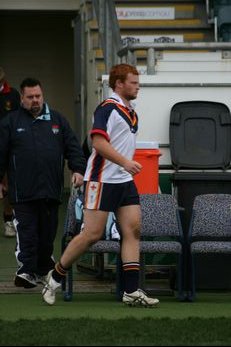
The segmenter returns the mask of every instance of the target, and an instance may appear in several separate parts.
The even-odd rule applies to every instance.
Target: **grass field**
[[[16,269],[16,265],[14,253],[15,239],[7,239],[0,234],[0,252],[1,256],[0,269],[0,288],[2,288],[0,296],[0,346],[7,346],[88,346],[179,346],[231,346],[231,291],[203,292],[198,292],[197,300],[193,303],[183,302],[178,302],[173,295],[156,295],[161,300],[159,305],[156,309],[133,308],[127,307],[115,299],[114,293],[106,292],[97,293],[94,276],[87,274],[81,276],[91,280],[91,293],[75,293],[72,302],[64,302],[61,290],[57,293],[57,303],[51,307],[43,302],[40,294],[42,287],[34,290],[28,290],[13,291],[13,279]],[[60,220],[57,238],[55,245],[55,258],[59,257],[61,249],[61,239],[63,231],[63,222],[65,213],[66,199],[60,210]],[[6,283],[10,283],[9,290],[3,288]]]
[[[59,346],[63,345],[68,346],[126,346],[184,346],[231,346],[231,302],[229,293],[200,293],[196,302],[192,303],[181,303],[176,301],[174,297],[161,296],[159,307],[153,309],[137,308],[132,308],[125,306],[120,302],[116,301],[113,294],[75,294],[72,302],[64,302],[61,293],[58,294],[56,306],[48,306],[41,299],[41,294],[0,294],[0,346]]]
[[[178,302],[174,297],[164,296],[159,296],[160,302],[159,306],[153,309],[137,308],[132,308],[125,306],[120,302],[116,300],[114,295],[109,293],[103,293],[75,294],[72,302],[65,302],[62,297],[61,292],[57,293],[57,303],[53,306],[49,306],[43,302],[40,293],[32,294],[0,294],[0,319],[15,321],[19,319],[50,319],[59,317],[62,318],[69,318],[73,319],[80,318],[87,318],[98,319],[102,318],[107,319],[123,319],[129,316],[139,319],[148,318],[160,318],[183,319],[194,317],[208,318],[225,317],[231,319],[231,297],[230,293],[200,293],[197,300],[193,303],[183,302]]]

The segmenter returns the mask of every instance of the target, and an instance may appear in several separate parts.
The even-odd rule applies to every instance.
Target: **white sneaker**
[[[8,221],[4,223],[4,236],[7,237],[15,237],[16,233],[14,225],[12,221]]]
[[[122,300],[126,305],[133,306],[156,307],[159,302],[159,300],[155,298],[151,298],[147,296],[145,292],[140,289],[137,289],[137,291],[130,293],[128,293],[124,292]]]
[[[56,282],[53,278],[52,275],[53,270],[50,270],[47,276],[46,281],[47,282],[42,291],[43,300],[47,303],[47,304],[52,305],[55,303],[55,290],[62,285],[61,284],[61,283]]]

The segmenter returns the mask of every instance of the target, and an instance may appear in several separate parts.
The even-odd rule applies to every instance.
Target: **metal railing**
[[[226,51],[231,51],[231,42],[194,42],[192,43],[133,43],[135,44],[130,43],[118,51],[118,55],[120,56],[121,62],[125,62],[133,65],[137,65],[137,59],[136,52],[143,50],[147,52],[146,55],[147,74],[154,75],[156,71],[156,66],[157,52],[166,50],[167,51],[171,50],[172,51],[202,50],[215,51],[219,50]]]
[[[106,73],[108,73],[110,68],[115,64],[119,63],[119,58],[117,52],[122,48],[122,42],[121,38],[119,25],[117,17],[115,4],[114,0],[93,0],[93,3],[97,21],[98,25],[99,31],[106,69]]]
[[[209,0],[206,0],[206,14],[209,22],[212,21],[213,21],[213,15],[214,17],[213,12],[213,1]]]

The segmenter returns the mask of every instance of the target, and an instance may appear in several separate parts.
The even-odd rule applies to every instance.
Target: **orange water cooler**
[[[142,165],[142,169],[140,173],[136,174],[134,177],[134,181],[137,187],[139,194],[149,194],[158,193],[159,189],[159,158],[161,154],[159,150],[159,144],[154,141],[150,142],[137,142],[136,147],[135,155],[134,156],[134,160],[138,162]]]

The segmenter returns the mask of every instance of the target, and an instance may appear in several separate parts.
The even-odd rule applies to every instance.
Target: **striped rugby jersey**
[[[138,129],[138,118],[136,112],[131,108],[126,107],[120,97],[114,92],[111,97],[103,101],[96,109],[94,114],[93,125],[91,132],[91,137],[95,134],[100,134],[106,138],[111,144],[115,150],[128,159],[132,160],[136,146],[136,137]],[[96,152],[94,147],[88,161],[87,167],[84,178],[85,181],[91,181],[107,183],[121,183],[133,180],[132,176],[120,166],[104,158]]]

